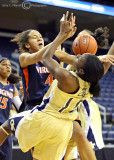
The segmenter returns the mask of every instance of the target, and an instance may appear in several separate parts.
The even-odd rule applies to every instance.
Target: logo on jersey
[[[78,94],[78,96],[85,97],[85,95],[89,94],[88,93],[82,92]]]
[[[12,88],[8,89],[13,92],[13,89]]]
[[[50,73],[46,67],[40,67],[36,66],[37,72],[40,73]]]
[[[78,96],[85,97],[85,95],[88,95],[88,93],[86,93],[87,88],[83,88],[81,93],[78,94]]]
[[[14,119],[11,119],[10,123],[11,129],[11,131],[15,131],[14,123]]]
[[[90,143],[93,149],[94,149],[96,144],[91,141]]]
[[[7,97],[12,99],[13,97],[13,93],[2,89],[0,89],[0,94]]]

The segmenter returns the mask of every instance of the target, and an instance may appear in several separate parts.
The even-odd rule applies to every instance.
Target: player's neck
[[[29,53],[32,53],[30,54],[38,52],[40,50],[29,49]]]
[[[3,85],[7,85],[7,78],[4,78],[0,76],[0,81]]]

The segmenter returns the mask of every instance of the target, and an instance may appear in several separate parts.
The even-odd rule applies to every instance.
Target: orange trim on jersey
[[[29,150],[31,151],[31,155],[33,156],[33,149]]]
[[[80,120],[78,115],[76,119],[76,120]]]
[[[23,69],[23,73],[25,78],[26,83],[26,87],[27,97],[29,97],[28,88],[29,79],[28,68],[24,68],[26,69]]]
[[[7,85],[9,85],[9,81],[7,81]]]

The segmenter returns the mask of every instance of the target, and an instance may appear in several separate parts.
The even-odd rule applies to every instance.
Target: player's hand
[[[59,45],[56,50],[59,51],[61,51],[61,45]]]
[[[99,58],[101,62],[106,63],[111,63],[109,64],[114,65],[114,55],[105,55],[101,56],[98,56],[98,58]]]
[[[72,12],[71,15],[69,19],[68,18],[69,13],[67,10],[66,14],[63,14],[63,16],[60,21],[60,34],[64,35],[64,38],[67,39],[73,36],[77,29],[75,26],[76,25],[75,22],[75,15],[74,17]]]
[[[57,51],[61,51],[65,52],[65,48],[63,48],[65,47],[61,48],[61,45],[59,45],[56,50]]]

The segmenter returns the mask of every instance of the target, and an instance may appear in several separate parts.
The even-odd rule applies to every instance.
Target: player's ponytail
[[[13,73],[11,73],[7,80],[11,83],[14,84],[20,83],[19,82],[21,79],[21,77]]]
[[[94,83],[91,83],[89,91],[93,96],[94,97],[99,97],[101,92],[101,88],[98,82]]]
[[[104,48],[105,50],[108,46],[109,41],[108,43],[109,31],[110,30],[106,27],[102,28],[104,27],[100,27],[96,29],[94,30],[96,31],[92,32],[89,30],[85,29],[82,31],[86,31],[92,36],[96,39],[97,43],[99,48]]]
[[[17,34],[12,40],[11,38],[11,42],[16,42],[18,44],[19,48],[19,49],[21,53],[29,51],[28,48],[25,47],[25,44],[28,42],[29,34],[32,30],[32,29],[28,30],[27,30]]]
[[[100,48],[104,48],[104,49],[108,47],[108,41],[109,33],[109,29],[106,27],[102,28],[104,27],[99,27],[101,28],[97,28],[94,32],[93,35],[96,40],[98,45]]]

